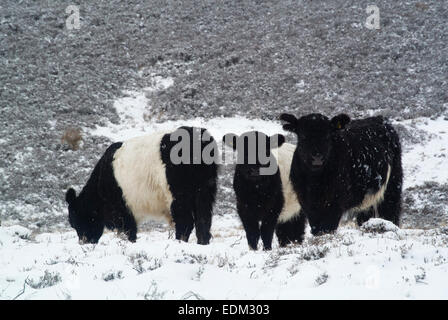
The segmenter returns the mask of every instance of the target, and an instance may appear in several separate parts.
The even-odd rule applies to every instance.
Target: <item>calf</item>
[[[283,128],[296,134],[298,139],[298,143],[293,157],[290,175],[294,189],[298,196],[302,209],[306,215],[310,224],[312,233],[330,232],[336,230],[343,213],[357,214],[357,221],[359,225],[374,215],[391,221],[399,226],[401,207],[402,171],[400,140],[394,128],[381,116],[352,121],[347,115],[341,114],[331,119],[319,114],[311,114],[298,119],[294,116],[289,114],[282,114],[279,118],[285,122]]]
[[[284,143],[285,139],[282,135],[267,136],[261,132],[253,131],[238,136],[234,134],[227,134],[223,139],[225,144],[238,151],[237,156],[237,162],[234,175],[233,185],[237,201],[237,210],[244,227],[249,247],[257,251],[258,242],[261,235],[265,251],[271,249],[274,229],[281,247],[293,242],[301,242],[303,238],[305,222],[304,216],[300,214],[300,206],[289,179],[290,166],[295,147],[290,144]]]
[[[203,129],[188,127],[182,127],[173,132],[163,133],[155,133],[112,144],[106,151],[95,167],[87,183],[77,197],[74,189],[70,188],[66,194],[69,212],[69,221],[82,242],[97,243],[105,227],[124,232],[130,241],[136,241],[137,224],[149,219],[162,220],[175,223],[176,238],[187,242],[194,225],[196,230],[198,244],[208,244],[211,236],[209,231],[211,226],[212,212],[216,191],[217,169],[216,162],[206,163],[201,159],[193,162],[193,154],[182,154],[192,161],[172,162],[171,151],[177,148],[179,138],[187,134],[188,138],[184,143],[189,147],[194,145],[195,129],[201,139],[197,144],[201,153],[207,146],[211,151],[212,157],[217,150],[216,141]],[[180,153],[186,150],[179,149]]]

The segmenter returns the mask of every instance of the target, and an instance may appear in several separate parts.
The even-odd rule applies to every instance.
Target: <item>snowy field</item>
[[[366,227],[360,230],[348,227],[342,228],[334,235],[307,238],[304,244],[283,249],[275,248],[270,252],[248,250],[244,232],[235,216],[216,218],[212,229],[213,239],[209,246],[196,245],[194,235],[188,244],[173,240],[168,230],[140,233],[137,242],[133,244],[109,232],[105,234],[97,245],[79,245],[75,232],[41,234],[32,238],[25,228],[17,227],[0,227],[1,259],[0,292],[2,299],[238,299],[422,299],[448,299],[448,229],[423,230],[399,230],[381,220],[370,221]]]
[[[279,249],[275,240],[273,251],[249,251],[242,226],[235,211],[230,209],[224,214],[215,215],[212,226],[212,240],[209,246],[197,246],[194,231],[188,244],[176,241],[167,225],[155,225],[142,229],[136,243],[131,243],[107,230],[97,245],[79,245],[76,233],[65,228],[49,233],[39,233],[16,224],[4,223],[0,228],[0,299],[336,299],[448,299],[448,227],[443,225],[425,230],[398,228],[382,219],[372,219],[360,229],[349,221],[334,234],[313,238],[308,231],[304,244]],[[109,123],[94,129],[85,129],[89,134],[108,137],[113,141],[118,141],[145,133],[187,124],[207,127],[218,141],[227,132],[240,133],[255,128],[270,134],[282,131],[279,122],[247,119],[243,117],[202,119],[156,123],[147,120],[148,92],[161,90],[172,85],[171,79],[159,78],[155,85],[140,92],[130,92],[114,104],[120,119],[118,123]],[[421,185],[429,181],[444,184],[448,179],[448,122],[441,117],[436,119],[422,118],[402,121],[398,123],[412,131],[419,131],[424,141],[404,146],[405,189]],[[421,205],[421,199],[414,199],[416,206]],[[56,213],[65,217],[67,211]]]

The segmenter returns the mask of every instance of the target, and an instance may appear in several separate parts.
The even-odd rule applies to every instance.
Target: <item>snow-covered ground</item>
[[[343,227],[334,235],[313,238],[309,236],[303,245],[280,249],[276,247],[270,252],[248,250],[244,233],[234,215],[215,219],[212,230],[214,236],[209,246],[196,245],[194,235],[189,243],[182,243],[169,238],[169,231],[153,231],[149,233],[140,233],[136,243],[130,243],[108,231],[97,245],[79,245],[75,232],[41,234],[31,239],[26,229],[18,227],[0,227],[0,298],[5,299],[173,299],[322,299],[341,298],[359,299],[366,298],[380,299],[399,298],[448,298],[448,229],[440,229],[427,231],[411,230],[395,230],[381,220],[371,221],[365,230]]]
[[[411,146],[406,149],[403,156],[403,162],[405,170],[404,174],[405,178],[404,183],[404,188],[420,185],[427,181],[442,183],[448,183],[448,121],[441,117],[433,120],[422,118],[404,121],[404,124],[411,130],[417,130],[427,133],[426,141]]]
[[[13,225],[0,226],[0,299],[188,299],[298,299],[331,298],[416,299],[423,298],[448,299],[448,228],[443,226],[429,230],[399,229],[386,221],[373,218],[360,229],[349,223],[332,235],[313,237],[308,232],[304,244],[281,249],[275,243],[272,252],[249,251],[244,231],[235,211],[214,216],[211,244],[207,246],[197,245],[194,233],[188,243],[177,242],[170,228],[157,226],[150,231],[139,232],[137,243],[131,243],[107,230],[97,245],[79,245],[75,231],[63,231],[41,234],[35,234],[23,226]],[[121,118],[120,124],[111,124],[91,130],[89,134],[105,136],[117,141],[149,132],[186,125],[205,126],[218,141],[227,132],[241,133],[247,130],[258,129],[270,134],[282,132],[280,123],[236,117],[232,118],[193,119],[188,121],[155,123],[146,114],[148,102],[147,91],[161,90],[173,83],[168,79],[158,79],[157,85],[142,92],[130,92],[128,97],[118,100],[115,105]],[[403,156],[406,188],[423,184],[427,181],[446,183],[448,179],[448,162],[446,146],[448,146],[448,121],[439,118],[434,120],[421,118],[399,122],[407,128],[424,132],[425,142],[406,147]]]

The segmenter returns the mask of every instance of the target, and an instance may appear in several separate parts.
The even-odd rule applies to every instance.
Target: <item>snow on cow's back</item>
[[[163,220],[171,222],[170,208],[172,200],[172,195],[167,180],[165,170],[165,165],[162,161],[160,150],[160,143],[164,135],[170,132],[159,132],[134,138],[124,142],[120,149],[117,150],[114,156],[113,167],[116,180],[123,192],[123,196],[137,223],[150,219]]]
[[[290,172],[292,160],[296,146],[288,143],[284,143],[280,148],[276,149],[272,152],[275,157],[277,161],[280,172],[281,179],[282,183],[283,193],[285,201],[284,205],[279,217],[278,222],[285,222],[292,218],[296,214],[300,212],[301,207],[298,201],[298,199],[290,180]]]

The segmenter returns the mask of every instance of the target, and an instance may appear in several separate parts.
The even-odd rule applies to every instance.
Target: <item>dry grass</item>
[[[60,142],[63,144],[67,144],[70,149],[74,151],[78,150],[79,149],[79,145],[82,139],[82,133],[80,128],[67,128],[64,132]]]
[[[415,4],[416,8],[423,10],[423,11],[429,9],[429,5],[425,3],[419,2]]]

